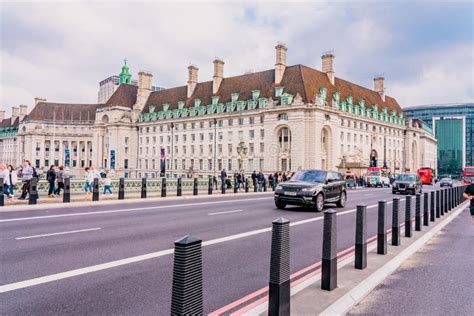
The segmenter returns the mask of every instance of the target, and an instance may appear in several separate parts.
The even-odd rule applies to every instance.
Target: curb
[[[386,279],[390,275],[406,260],[423,246],[442,229],[450,223],[455,218],[465,210],[467,204],[465,201],[445,219],[422,236],[401,252],[398,255],[376,271],[362,282],[339,299],[318,315],[345,315],[350,309],[356,305],[372,291],[372,290]]]
[[[34,205],[22,204],[5,206],[0,208],[0,213],[15,211],[25,211],[44,210],[59,209],[67,207],[68,208],[91,206],[99,206],[131,204],[141,202],[149,202],[172,201],[180,200],[199,199],[211,198],[234,197],[266,195],[273,195],[272,191],[268,192],[258,192],[219,194],[207,195],[189,195],[165,197],[149,197],[144,199],[140,198],[131,198],[123,200],[101,200],[93,202],[94,201],[80,201],[68,203],[56,202],[58,203],[42,203]]]

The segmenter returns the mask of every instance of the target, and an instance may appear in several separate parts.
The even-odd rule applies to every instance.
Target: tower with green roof
[[[127,65],[127,59],[124,60],[124,66],[123,64],[121,72],[119,75],[119,84],[131,84],[131,78],[132,76],[129,71],[129,67]]]

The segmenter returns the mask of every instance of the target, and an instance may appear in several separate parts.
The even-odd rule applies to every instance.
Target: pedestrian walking
[[[466,199],[469,200],[470,200],[470,211],[472,224],[474,224],[474,178],[473,178],[470,185],[466,187],[464,194],[463,194]]]
[[[93,175],[90,167],[86,167],[85,169],[84,180],[84,186],[83,186],[86,196],[86,198],[88,198],[92,191],[92,189]]]
[[[257,185],[257,174],[255,170],[254,170],[252,174],[251,175],[252,183],[253,187],[256,187]]]
[[[21,178],[23,183],[21,196],[18,198],[21,200],[25,200],[28,194],[28,192],[30,185],[31,180],[36,173],[35,171],[28,160],[24,160],[23,162],[23,166],[21,172]]]
[[[110,174],[107,174],[104,179],[101,180],[101,181],[103,185],[103,194],[106,195],[107,193],[112,194],[111,187],[112,180]]]
[[[8,195],[10,199],[13,199],[14,197],[14,188],[16,184],[18,181],[17,174],[13,166],[9,164],[7,168],[8,172],[7,182],[8,186]]]
[[[0,178],[4,179],[3,180],[3,194],[9,196],[9,190],[8,185],[9,173],[7,168],[5,164],[1,163],[0,164]]]
[[[260,171],[257,176],[258,187],[258,191],[263,191],[263,188],[265,179],[264,174]]]
[[[214,175],[212,178],[212,180],[216,191],[218,188],[218,184],[216,176]]]
[[[48,171],[47,170],[46,178],[49,184],[48,195],[48,197],[53,197],[54,199],[55,186],[56,176],[57,178],[55,167],[54,165],[51,165]]]
[[[61,189],[64,190],[64,179],[66,176],[64,169],[64,166],[60,166],[56,172],[57,178],[57,185],[54,194],[56,195],[60,195],[61,191]]]

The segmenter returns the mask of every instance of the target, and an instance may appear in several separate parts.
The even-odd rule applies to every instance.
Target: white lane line
[[[0,293],[8,292],[41,284],[47,283],[86,274],[129,264],[146,260],[160,257],[174,253],[174,248],[123,259],[87,267],[82,268],[31,279],[7,284],[0,286]],[[271,227],[265,228],[237,234],[211,240],[203,242],[202,245],[204,247],[225,242],[247,237],[269,232],[271,231]],[[324,216],[319,216],[317,217],[290,223],[290,226],[295,226],[317,221],[323,220]],[[337,213],[338,217],[346,214],[355,212],[356,208]],[[367,206],[367,208],[372,208],[377,206],[377,204]]]
[[[20,237],[14,238],[17,240],[21,240],[37,238],[53,236],[61,235],[78,233],[85,232],[100,230],[102,228],[89,228],[91,229],[86,229],[70,231],[54,233],[38,235],[22,237]]]
[[[210,216],[219,215],[232,213],[243,212],[243,210],[241,209],[239,210],[235,210],[225,211],[212,213],[206,214]]]
[[[51,215],[29,217],[25,217],[6,219],[0,220],[0,223],[8,222],[21,221],[56,218],[80,216],[95,215],[118,213],[138,211],[156,209],[173,208],[195,206],[229,203],[247,201],[253,201],[260,200],[273,199],[273,197],[266,197],[264,198],[247,199],[231,200],[208,202],[194,203],[180,204],[166,205],[147,207],[136,208],[126,209],[120,209],[110,210],[91,212],[86,212],[65,214]]]

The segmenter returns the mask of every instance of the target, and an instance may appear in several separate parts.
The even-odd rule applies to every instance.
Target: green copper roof
[[[127,59],[124,60],[124,66],[123,64],[121,72],[119,75],[119,84],[131,84],[131,78],[132,76],[129,71],[129,67],[127,65]]]

